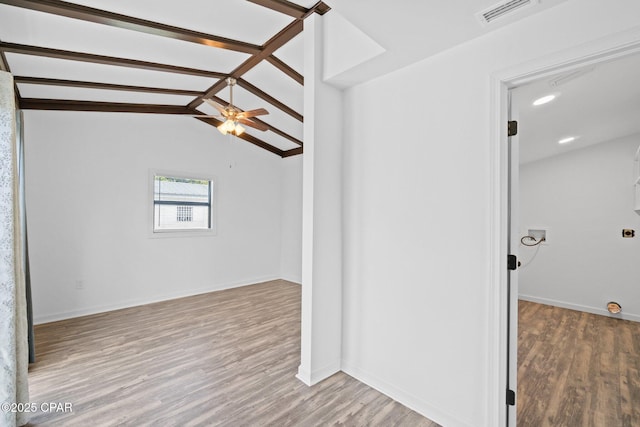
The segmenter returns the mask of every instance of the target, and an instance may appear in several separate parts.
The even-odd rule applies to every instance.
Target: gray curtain
[[[26,290],[23,264],[24,260],[22,233],[18,170],[18,153],[16,141],[16,115],[13,77],[8,73],[0,71],[0,400],[0,404],[25,403],[29,402],[28,387],[28,334]],[[26,424],[28,413],[14,412],[4,407],[0,412],[0,425],[11,427]]]

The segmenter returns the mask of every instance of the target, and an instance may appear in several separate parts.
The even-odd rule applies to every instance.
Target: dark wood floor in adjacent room
[[[518,379],[518,427],[575,427],[579,426],[600,427],[640,427],[640,323],[622,320],[545,305],[519,301]]]
[[[72,413],[35,412],[30,426],[321,426],[333,425],[354,426],[438,426],[420,415],[343,373],[339,373],[310,388],[295,378],[300,359],[300,286],[282,280],[36,326],[37,363],[31,366],[29,374],[31,402],[71,402]]]

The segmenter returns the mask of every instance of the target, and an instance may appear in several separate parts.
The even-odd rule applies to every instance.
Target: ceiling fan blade
[[[256,116],[270,114],[267,110],[263,108],[259,108],[259,109],[250,110],[242,112],[241,112],[236,116],[239,118],[247,118],[254,117]]]
[[[213,107],[217,110],[222,114],[226,116],[226,111],[225,107],[210,99],[203,99],[206,103]]]
[[[239,122],[245,125],[259,130],[264,131],[268,130],[269,128],[266,124],[259,122],[255,122],[245,118],[238,118]]]

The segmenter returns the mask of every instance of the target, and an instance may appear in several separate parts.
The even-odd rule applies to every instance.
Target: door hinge
[[[518,131],[518,122],[516,121],[508,121],[508,135],[509,137],[517,135]]]
[[[512,406],[514,406],[516,402],[516,396],[514,391],[510,389],[508,389],[506,395],[506,401],[507,405]]]
[[[519,265],[519,263],[516,256],[514,255],[508,255],[507,262],[507,266],[508,270],[516,270]]]

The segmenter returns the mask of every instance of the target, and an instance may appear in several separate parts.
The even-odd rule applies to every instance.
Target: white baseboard
[[[428,403],[423,401],[417,397],[386,382],[378,378],[374,375],[370,374],[343,360],[342,363],[342,371],[369,386],[384,394],[394,400],[417,412],[431,420],[441,425],[451,427],[472,427],[472,425],[458,418],[454,415],[440,409]]]
[[[300,365],[296,377],[297,378],[308,386],[312,386],[320,382],[341,371],[340,361],[337,361],[322,368],[314,370],[312,372]]]
[[[301,277],[287,276],[286,275],[281,277],[282,280],[286,280],[286,281],[298,284],[301,284],[302,280]]]
[[[218,284],[206,287],[188,290],[182,290],[144,298],[131,299],[110,304],[92,306],[79,309],[41,315],[35,313],[34,318],[34,324],[40,324],[63,320],[127,308],[191,296],[251,285],[279,279],[279,277],[269,276],[264,276],[248,281],[230,282],[222,284]]]
[[[298,379],[305,384],[305,385],[310,386],[312,385],[311,380],[311,375],[309,371],[305,369],[301,364],[298,369],[298,373],[296,374],[296,378]]]
[[[627,313],[623,312],[615,315],[608,312],[606,309],[576,304],[562,301],[527,295],[520,294],[519,299],[527,301],[569,309],[579,311],[625,320],[640,322],[640,315],[633,313]]]

